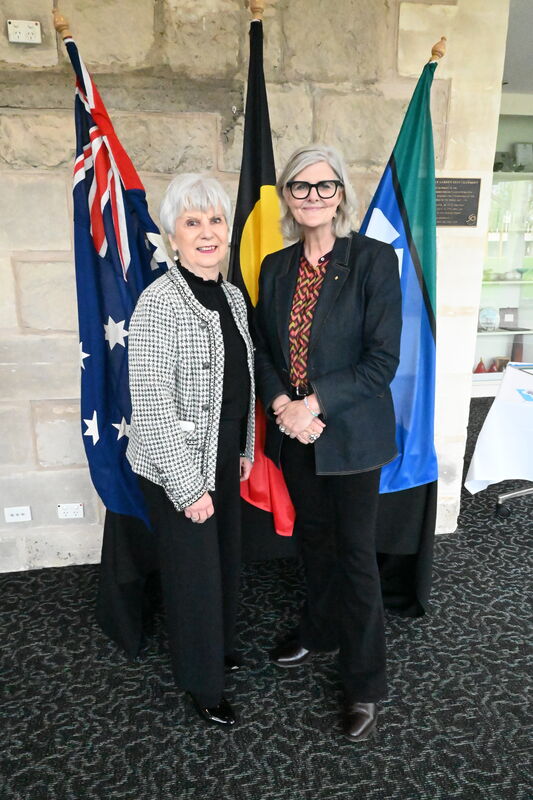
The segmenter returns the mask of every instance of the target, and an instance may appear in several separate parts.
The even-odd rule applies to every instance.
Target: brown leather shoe
[[[300,644],[297,640],[291,639],[282,643],[272,650],[269,655],[273,663],[282,668],[291,668],[299,666],[309,660],[311,656],[311,652]]]
[[[369,737],[376,728],[377,722],[377,708],[375,703],[354,702],[345,706],[342,725],[342,735],[347,739],[354,742],[363,740]]]

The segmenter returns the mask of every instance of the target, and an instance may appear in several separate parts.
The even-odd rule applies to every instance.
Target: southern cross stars
[[[129,437],[129,433],[130,425],[126,421],[126,420],[123,416],[120,423],[112,423],[112,426],[116,428],[118,432],[117,440],[120,440],[124,436]]]
[[[86,436],[91,436],[93,440],[93,446],[99,441],[99,436],[97,414],[96,410],[95,410],[91,419],[83,419],[83,422],[87,425],[87,429],[83,435]]]
[[[105,339],[108,341],[111,351],[117,343],[119,344],[125,348],[125,337],[128,336],[128,332],[124,328],[125,320],[116,323],[109,315],[107,324],[104,324],[105,334]]]
[[[81,340],[79,345],[80,349],[80,368],[85,369],[84,363],[84,359],[90,357],[90,354],[84,353],[83,348],[83,343]]]

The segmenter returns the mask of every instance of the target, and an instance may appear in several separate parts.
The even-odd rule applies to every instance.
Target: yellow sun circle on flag
[[[239,252],[240,256],[241,273],[252,303],[255,307],[257,301],[258,293],[258,280],[262,260],[268,254],[283,248],[283,240],[280,229],[280,208],[279,201],[274,185],[263,185],[260,190],[260,198],[255,204],[246,221],[242,233]]]

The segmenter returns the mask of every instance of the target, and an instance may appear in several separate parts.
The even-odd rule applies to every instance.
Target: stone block
[[[437,509],[436,534],[451,534],[457,532],[457,524],[460,508],[460,499],[458,496],[452,497],[439,494]]]
[[[0,254],[0,285],[2,289],[0,293],[0,329],[18,328],[18,323],[16,309],[15,278],[11,259],[5,254]]]
[[[337,83],[341,81],[360,82],[369,82],[377,80],[387,66],[387,51],[392,48],[392,28],[395,22],[395,10],[389,2],[362,3],[357,0],[340,0],[326,5],[320,0],[291,0],[284,18],[283,30],[285,39],[285,73],[288,80],[293,81],[305,79],[325,83]]]
[[[131,114],[115,113],[113,117],[114,126],[121,141],[136,169],[150,172],[171,173],[194,171],[206,172],[215,166],[218,138],[218,116],[212,113],[146,114]]]
[[[47,467],[87,466],[80,420],[80,407],[77,401],[50,400],[31,403],[34,423],[37,459],[40,466]]]
[[[470,374],[474,353],[478,308],[470,306],[458,306],[448,309],[446,313],[439,312],[437,322],[437,374],[445,380],[448,375],[462,372]],[[448,387],[442,389],[447,391]]]
[[[58,567],[79,564],[94,564],[100,562],[102,535],[102,528],[101,524],[80,525],[78,520],[77,525],[68,529],[62,528],[48,528],[42,531],[36,531],[26,536],[26,544],[28,569],[35,569],[47,567]]]
[[[150,63],[151,50],[154,45],[154,0],[61,0],[60,8],[62,13],[71,23],[71,30],[78,44],[83,60],[92,72],[133,69]],[[61,43],[60,58],[64,61],[69,61],[64,47]]]
[[[284,0],[269,0],[266,4],[263,19],[263,68],[266,81],[282,81],[283,69],[284,36],[282,12],[279,7]],[[241,53],[240,64],[240,69],[237,75],[242,80],[247,80],[249,60],[249,34],[251,26],[251,18],[248,12],[241,14],[240,37],[240,49]]]
[[[58,57],[56,35],[52,22],[51,5],[40,0],[16,0],[16,2],[3,3],[0,9],[0,24],[2,32],[0,39],[0,63],[8,64],[13,67],[30,68],[50,67],[58,64]],[[17,19],[37,21],[41,23],[42,44],[22,44],[9,42],[7,36],[7,19]]]
[[[20,571],[28,569],[26,549],[26,545],[24,536],[17,536],[11,537],[7,536],[0,536],[0,573],[4,573]]]
[[[446,78],[454,75],[453,64],[454,54],[457,50],[455,35],[459,9],[457,5],[434,3],[430,4],[422,2],[401,2],[399,19],[398,60],[398,70],[400,75],[418,77],[431,55],[431,47],[444,35],[448,40],[447,54],[438,65],[437,72],[439,78]]]
[[[312,99],[308,88],[303,85],[297,86],[286,84],[282,85],[268,84],[267,89],[275,163],[279,173],[291,154],[298,147],[313,141],[313,112]],[[225,171],[240,172],[243,144],[244,116],[240,116],[232,130],[225,131],[223,137],[227,141],[222,141],[221,168]]]
[[[74,265],[71,261],[18,261],[15,265],[19,303],[19,314],[21,327],[40,330],[72,331],[78,332],[76,291]]]
[[[367,170],[361,172],[357,169],[352,167],[348,169],[349,176],[356,194],[357,208],[353,223],[353,230],[359,230],[364,217],[373,197],[381,176],[381,170],[376,168]]]
[[[458,307],[460,301],[462,307],[477,308],[478,304],[482,278],[483,256],[485,244],[485,236],[473,228],[469,229],[457,229],[437,228],[437,252],[438,256],[437,273],[437,293],[440,310],[445,313]],[[461,286],[460,297],[457,290]]]
[[[435,436],[441,441],[446,442],[449,437],[460,437],[465,438],[468,421],[470,402],[471,372],[452,372],[445,375],[439,374],[437,378],[435,405]]]
[[[71,234],[72,216],[69,212],[68,200],[70,185],[70,176],[66,174],[37,173],[29,174],[3,169],[0,174],[2,189],[0,193],[0,250],[39,250],[70,251],[72,247]]]
[[[62,397],[79,398],[80,373],[79,360],[79,341],[77,335],[67,334],[40,336],[27,334],[4,336],[0,345],[0,399],[12,401],[19,400],[35,400]]]
[[[1,403],[0,408],[0,466],[23,465],[34,465],[34,452],[32,431],[29,406],[25,401],[17,404]]]
[[[0,115],[0,139],[3,143],[0,152],[0,163],[17,168],[37,167],[42,168],[65,166],[72,168],[75,155],[75,141],[74,120],[72,112],[56,111],[52,112],[40,111],[3,111]]]
[[[386,97],[379,93],[367,93],[353,92],[349,93],[329,92],[317,97],[315,109],[315,139],[339,148],[349,163],[359,165],[375,165],[383,169],[389,158],[400,129],[410,97]]]
[[[465,447],[466,443],[466,425],[462,437],[450,437],[445,440],[437,440],[436,445],[438,454],[439,474],[439,489],[441,496],[456,497],[460,497],[463,480]]]
[[[30,505],[33,519],[29,522],[17,523],[6,523],[2,517],[0,521],[0,529],[12,532],[13,524],[17,524],[17,531],[23,531],[27,537],[30,530],[45,526],[65,529],[82,525],[80,519],[68,519],[60,520],[57,515],[57,504],[62,503],[73,503],[82,502],[84,506],[83,526],[98,522],[98,512],[96,500],[96,494],[91,482],[88,469],[81,468],[13,471],[2,475],[2,507]]]
[[[242,11],[233,0],[166,0],[163,11],[163,54],[167,62],[174,71],[185,73],[192,78],[204,78],[210,76],[217,78],[226,78],[235,74],[239,66],[239,54],[242,44],[239,36],[242,20]]]

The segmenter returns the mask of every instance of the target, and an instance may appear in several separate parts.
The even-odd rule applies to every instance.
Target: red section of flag
[[[270,459],[265,456],[264,449],[266,430],[266,419],[262,406],[258,403],[256,409],[256,422],[255,459],[251,477],[254,479],[241,482],[241,498],[260,509],[272,513],[275,531],[282,536],[292,536],[295,517],[295,513],[281,472]]]

